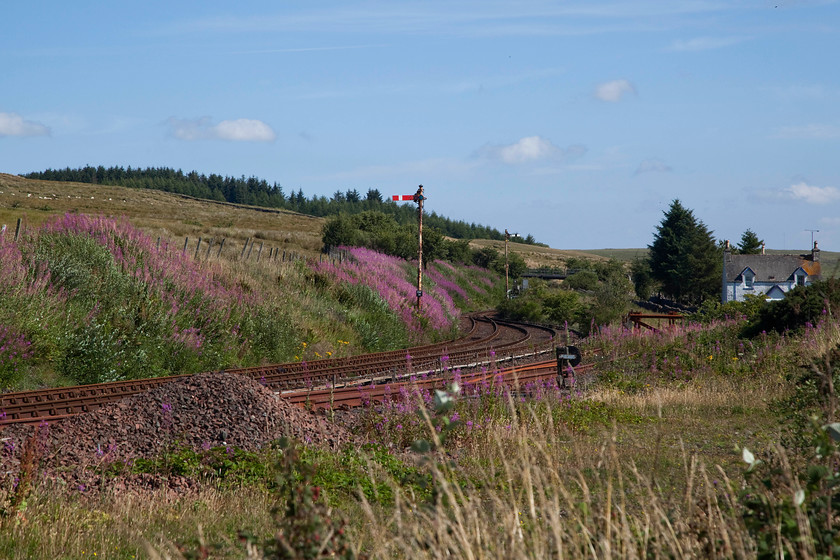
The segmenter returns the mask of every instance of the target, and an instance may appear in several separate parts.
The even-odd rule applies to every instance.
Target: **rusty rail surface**
[[[448,375],[386,384],[299,391],[281,393],[281,397],[307,409],[340,409],[353,408],[392,401],[411,400],[422,403],[424,391],[445,388],[454,381],[454,375]],[[461,390],[469,394],[470,388],[485,384],[491,389],[502,385],[525,391],[531,385],[540,381],[554,382],[557,377],[557,360],[548,360],[499,370],[459,376]],[[593,367],[593,363],[575,367],[576,373],[582,373]]]
[[[497,321],[484,316],[467,316],[469,329],[466,335],[456,340],[393,351],[348,357],[225,370],[229,373],[246,375],[279,392],[297,389],[309,392],[315,389],[340,386],[350,392],[360,386],[395,381],[406,376],[407,372],[429,371],[432,376],[438,376],[448,368],[460,367],[468,370],[492,363],[505,363],[527,355],[531,357],[551,350],[556,334],[552,329]],[[78,414],[95,410],[107,404],[183,377],[173,376],[12,393],[0,395],[0,426],[17,423],[54,422]],[[537,340],[532,333],[537,333]]]

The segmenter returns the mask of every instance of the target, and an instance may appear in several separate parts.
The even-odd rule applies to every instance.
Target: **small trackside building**
[[[725,241],[723,258],[722,303],[730,301],[744,301],[747,295],[761,296],[769,300],[782,300],[788,291],[799,285],[808,285],[820,278],[821,268],[819,260],[819,249],[816,241],[810,254],[804,255],[766,255],[762,247],[762,254],[733,254],[729,242]]]

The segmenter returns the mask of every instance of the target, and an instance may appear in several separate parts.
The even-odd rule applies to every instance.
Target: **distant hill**
[[[647,248],[632,248],[628,249],[608,249],[586,250],[582,252],[591,255],[595,255],[606,258],[611,258],[625,262],[630,262],[639,257],[646,257],[648,253]],[[840,252],[826,251],[822,249],[820,257],[823,277],[840,277]],[[810,254],[810,249],[802,249],[798,250],[794,249],[785,250],[767,249],[767,254]]]
[[[306,197],[301,189],[286,193],[281,185],[253,177],[230,177],[213,174],[207,175],[193,171],[187,173],[169,168],[133,168],[92,166],[75,169],[68,168],[29,173],[23,176],[30,179],[128,187],[135,189],[149,189],[187,195],[195,198],[270,208],[283,209],[318,217],[326,217],[341,213],[354,214],[374,210],[393,216],[400,225],[416,222],[415,206],[408,204],[399,205],[390,200],[385,199],[378,189],[372,188],[363,194],[355,189],[335,192],[330,198],[314,195],[310,198]],[[504,240],[504,234],[492,227],[450,219],[431,212],[423,216],[425,225],[439,230],[443,235],[458,239],[489,239]],[[528,244],[535,244],[534,236],[528,235],[523,240]]]
[[[31,226],[39,224],[52,215],[73,212],[119,216],[125,215],[134,223],[154,235],[183,241],[188,236],[195,240],[198,236],[226,238],[242,241],[249,236],[283,249],[314,256],[321,251],[321,230],[325,218],[309,216],[288,210],[263,208],[249,205],[196,199],[189,196],[148,189],[132,189],[116,186],[26,179],[19,176],[0,173],[0,224],[6,224],[11,235],[19,217]],[[567,250],[510,242],[509,250],[522,255],[529,267],[563,266],[567,258],[615,259],[627,262],[647,254],[647,248],[628,249]],[[840,278],[840,253],[822,250],[821,257],[824,274]],[[504,240],[475,239],[470,241],[471,246],[478,248],[489,246],[503,252]],[[772,253],[803,253],[807,251],[770,251]]]
[[[316,257],[322,249],[321,233],[325,218],[309,216],[293,211],[198,199],[189,196],[150,189],[134,189],[117,186],[27,179],[19,176],[0,173],[0,224],[6,224],[11,236],[18,218],[22,218],[25,226],[36,226],[52,215],[70,213],[102,214],[112,216],[125,216],[152,235],[183,243],[185,236],[194,241],[200,236],[206,238],[227,238],[239,244],[248,237],[264,241],[267,249],[271,246]],[[603,259],[588,252],[559,250],[541,246],[511,242],[508,249],[523,256],[529,266],[561,266],[567,257]],[[503,253],[504,240],[477,239],[469,241],[472,247],[492,246]]]
[[[25,227],[37,226],[52,215],[70,213],[102,214],[108,216],[125,216],[137,226],[156,236],[182,242],[185,237],[224,238],[238,241],[240,246],[246,238],[253,238],[282,249],[316,256],[322,248],[321,229],[324,219],[285,210],[262,208],[216,201],[199,200],[188,196],[145,189],[130,189],[125,187],[24,179],[18,176],[0,173],[0,224],[6,224],[9,230],[6,235],[12,234],[18,218],[22,218]]]

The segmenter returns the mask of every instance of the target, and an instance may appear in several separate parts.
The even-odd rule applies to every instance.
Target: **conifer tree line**
[[[186,173],[182,171],[164,167],[154,168],[87,166],[76,169],[68,168],[29,173],[22,176],[32,179],[85,183],[118,186],[141,189],[151,189],[187,195],[197,198],[289,210],[320,217],[332,216],[342,214],[353,215],[371,211],[378,211],[393,217],[399,225],[408,225],[416,222],[416,207],[412,204],[395,204],[375,188],[371,188],[364,194],[354,188],[336,192],[330,197],[314,195],[306,197],[302,189],[285,192],[281,185],[253,177],[231,177],[214,174],[207,175],[193,171]],[[459,239],[481,239],[504,240],[504,234],[495,228],[451,219],[432,212],[424,215],[424,224],[436,229],[443,235]],[[528,244],[538,244],[531,234],[516,241]]]

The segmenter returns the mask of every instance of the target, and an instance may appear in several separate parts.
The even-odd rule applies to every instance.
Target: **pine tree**
[[[740,243],[738,245],[738,252],[741,254],[760,254],[764,243],[764,241],[759,239],[755,233],[751,229],[747,229],[742,235]]]
[[[674,200],[657,229],[653,243],[648,246],[651,272],[654,278],[660,282],[664,293],[678,302],[688,304],[698,304],[708,297],[715,297],[720,289],[722,259],[721,254],[710,232],[703,222],[696,219],[692,211],[682,206],[679,200]]]

